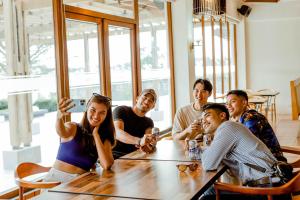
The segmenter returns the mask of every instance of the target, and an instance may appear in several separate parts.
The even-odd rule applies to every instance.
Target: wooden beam
[[[53,20],[54,26],[55,48],[55,53],[56,67],[57,89],[57,95],[58,101],[63,97],[71,98],[70,97],[69,85],[68,72],[68,66],[67,45],[66,40],[65,19],[63,1],[61,0],[56,0],[54,1],[53,2]],[[70,116],[66,116],[64,121],[69,121],[71,120]]]
[[[201,18],[202,34],[202,39],[203,43],[202,45],[203,61],[203,79],[206,79],[206,70],[207,72],[206,67],[206,49],[205,45],[206,47],[205,42],[205,19],[203,14]]]
[[[172,124],[173,122],[176,110],[176,106],[175,89],[175,74],[174,57],[173,38],[173,32],[172,15],[172,11],[171,4],[169,1],[167,4],[167,20],[168,27],[167,25],[168,33],[169,56],[170,72],[170,78],[171,98],[172,120]]]
[[[220,21],[220,41],[221,53],[220,57],[221,55],[221,75],[222,91],[222,95],[224,95],[224,61],[223,46],[223,24],[224,24],[221,18]]]
[[[216,98],[216,69],[215,54],[215,39],[214,34],[215,36],[214,31],[214,25],[215,23],[213,15],[211,18],[211,24],[212,40],[212,57],[213,73],[213,87],[214,85],[213,90],[213,98]]]

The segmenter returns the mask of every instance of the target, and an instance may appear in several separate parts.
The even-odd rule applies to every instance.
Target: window
[[[171,91],[168,43],[168,28],[166,17],[166,5],[171,5],[163,0],[152,1],[140,0],[138,8],[133,6],[133,0],[123,1],[64,1],[64,16],[60,10],[62,5],[52,8],[53,0],[32,0],[6,1],[0,0],[0,82],[1,86],[0,101],[0,129],[2,135],[0,145],[0,179],[5,181],[0,183],[0,192],[15,186],[13,171],[19,160],[13,166],[9,165],[8,153],[24,152],[24,159],[48,165],[52,165],[55,159],[59,143],[59,138],[55,129],[58,97],[70,95],[71,98],[89,98],[92,92],[96,92],[111,96],[115,105],[132,105],[135,98],[140,88],[154,88],[159,96],[156,107],[149,115],[154,119],[156,125],[162,130],[171,126]],[[138,53],[137,34],[136,28],[140,19],[141,58],[137,58]],[[79,121],[82,115],[78,114],[72,114],[72,120]],[[136,12],[140,10],[139,20],[133,18],[139,14],[134,12],[134,7]],[[142,68],[140,71],[138,59],[140,59]],[[57,28],[55,34],[53,29],[54,23]],[[55,17],[56,23],[53,22],[53,9]],[[54,42],[54,33],[58,39]],[[26,152],[29,148],[35,152]],[[139,80],[141,70],[142,82]],[[56,72],[56,66],[60,69]],[[57,51],[55,55],[55,46]]]
[[[133,101],[133,92],[132,94],[133,89],[132,76],[132,54],[131,39],[130,35],[132,30],[128,28],[114,25],[108,25],[109,39],[109,54],[110,70],[111,80],[112,100],[114,105],[123,105],[132,106]]]
[[[51,0],[44,0],[36,3],[42,3],[43,6],[35,7],[32,1],[2,1],[5,8],[4,13],[0,5],[0,34],[0,46],[0,82],[1,86],[0,101],[0,120],[1,140],[0,149],[1,153],[0,158],[0,179],[5,181],[1,181],[0,186],[0,191],[3,191],[14,186],[14,169],[18,162],[22,162],[22,159],[32,160],[34,162],[41,162],[47,165],[53,164],[56,154],[58,148],[59,140],[55,130],[57,104],[56,79],[54,41]],[[24,24],[23,29],[18,29],[18,33],[15,31],[20,23]],[[12,159],[19,153],[19,160]],[[8,12],[14,10],[16,7],[16,12]],[[24,7],[24,11],[19,9]]]
[[[143,89],[148,88],[152,88],[156,90],[158,97],[155,107],[148,115],[154,120],[155,126],[159,127],[162,130],[171,126],[172,121],[171,110],[171,100],[170,77],[170,71],[168,45],[168,30],[166,16],[167,15],[166,8],[167,3],[164,0],[151,2],[144,0],[139,0],[139,5],[143,5],[139,13],[139,21],[140,59],[141,65],[142,87]]]
[[[89,10],[95,11],[100,13],[104,13],[116,16],[124,17],[129,18],[134,18],[133,5],[134,0],[125,0],[127,1],[113,0],[89,1],[77,0],[75,3],[74,0],[64,0],[64,4],[70,5],[75,7],[82,8]]]
[[[214,87],[213,92],[212,98],[216,98],[224,95],[230,90],[237,88],[236,73],[236,45],[235,47],[236,39],[235,34],[236,36],[235,24],[228,21],[224,21],[224,19],[219,17],[203,16],[198,16],[194,18],[194,45],[195,73],[196,78],[205,78],[211,81]]]
[[[91,96],[92,93],[101,93],[100,84],[100,78],[99,55],[98,35],[97,33],[98,27],[96,23],[67,19],[66,22],[67,42],[68,56],[69,88],[70,86],[70,99],[84,99],[88,100]],[[80,122],[82,117],[82,113],[72,113],[72,121]]]

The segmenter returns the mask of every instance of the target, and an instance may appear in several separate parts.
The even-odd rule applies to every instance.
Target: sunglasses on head
[[[199,165],[198,163],[192,163],[190,164],[178,164],[176,165],[179,171],[181,172],[185,172],[187,169],[188,167],[190,171],[194,171],[197,170],[197,169]]]
[[[111,102],[111,98],[110,98],[106,96],[101,95],[97,93],[93,93],[93,95],[94,97],[99,98],[103,100],[106,100],[107,102]]]

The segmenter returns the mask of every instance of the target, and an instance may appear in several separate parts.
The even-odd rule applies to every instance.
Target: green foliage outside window
[[[3,99],[4,100],[0,100],[0,110],[3,110],[8,109],[8,104],[7,100]]]
[[[37,100],[33,105],[38,107],[40,109],[47,109],[49,113],[50,112],[58,110],[57,109],[57,100],[56,98],[52,98],[48,99],[41,98]]]

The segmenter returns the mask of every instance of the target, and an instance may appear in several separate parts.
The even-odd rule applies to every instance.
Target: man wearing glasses
[[[212,85],[209,80],[203,79],[197,79],[193,86],[193,92],[194,102],[178,109],[175,116],[173,125],[172,134],[173,138],[179,140],[190,139],[194,139],[200,137],[203,132],[200,119],[202,112],[202,107],[206,104],[208,99],[211,94],[212,90]]]
[[[115,159],[132,152],[140,148],[147,153],[154,151],[156,143],[155,137],[151,135],[151,131],[154,126],[153,120],[145,116],[147,112],[154,108],[157,98],[156,92],[152,89],[144,89],[138,97],[136,103],[133,107],[125,106],[119,106],[114,109],[113,113],[114,123],[116,131],[116,135],[117,143],[113,150],[113,154]]]

